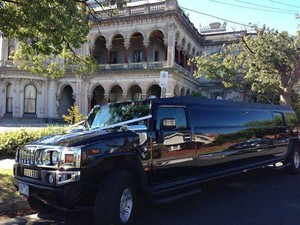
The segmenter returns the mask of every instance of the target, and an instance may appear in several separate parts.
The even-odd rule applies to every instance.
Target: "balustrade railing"
[[[172,4],[165,2],[158,2],[156,3],[152,3],[141,5],[127,6],[127,7],[123,9],[118,11],[114,10],[110,10],[110,9],[98,11],[97,14],[98,19],[106,19],[116,17],[121,17],[135,15],[140,15],[152,13],[161,12],[171,10],[178,6],[176,4]]]

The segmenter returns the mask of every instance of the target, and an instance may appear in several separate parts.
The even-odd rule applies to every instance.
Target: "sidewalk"
[[[0,168],[8,169],[11,168],[11,169],[13,168],[14,160],[15,159],[2,159],[4,160],[0,160]]]

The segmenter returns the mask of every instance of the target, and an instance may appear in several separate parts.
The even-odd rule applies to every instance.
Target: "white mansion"
[[[0,122],[7,118],[12,118],[16,121],[20,121],[24,118],[34,118],[38,120],[48,121],[60,119],[71,105],[77,105],[83,114],[87,114],[94,105],[123,100],[130,100],[145,99],[152,95],[159,97],[167,97],[189,95],[199,93],[210,98],[217,98],[243,100],[242,94],[235,92],[225,92],[219,82],[214,82],[203,79],[197,79],[193,77],[194,67],[187,64],[188,58],[200,55],[205,51],[213,52],[220,48],[223,44],[234,39],[234,33],[225,31],[225,24],[221,26],[217,23],[200,33],[193,25],[175,0],[146,0],[142,1],[132,1],[114,17],[109,17],[102,11],[98,11],[98,17],[101,22],[91,29],[89,35],[89,42],[76,51],[82,54],[92,54],[99,63],[99,71],[94,74],[82,74],[78,76],[66,73],[64,77],[57,79],[52,79],[30,74],[29,72],[18,70],[10,59],[10,55],[17,47],[17,42],[0,36]],[[162,90],[160,83],[160,71],[166,71],[168,75],[166,88]],[[218,32],[207,32],[213,30]]]

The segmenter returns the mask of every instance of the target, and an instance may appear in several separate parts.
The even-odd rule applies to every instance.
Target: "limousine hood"
[[[97,130],[91,130],[89,131],[80,132],[76,133],[72,133],[56,135],[49,135],[42,138],[36,141],[29,143],[31,145],[48,145],[59,146],[74,147],[87,144],[92,143],[106,139],[115,138],[119,136],[134,136],[138,135],[131,131],[117,131]],[[124,132],[128,133],[124,135]]]

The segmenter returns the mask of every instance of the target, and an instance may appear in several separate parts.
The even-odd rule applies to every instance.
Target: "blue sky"
[[[296,20],[296,13],[300,13],[300,0],[178,0],[180,6],[186,8],[185,11],[189,16],[190,20],[193,22],[196,28],[200,26],[207,26],[212,22],[219,22],[223,25],[224,20],[227,20],[227,29],[228,31],[245,29],[245,26],[231,22],[235,22],[247,25],[251,23],[257,24],[260,28],[264,25],[280,31],[288,31],[289,34],[294,35],[300,28],[298,28],[298,24],[300,24],[300,18]],[[200,13],[194,12],[186,9],[191,9]],[[208,14],[212,16],[200,14],[202,13]]]

